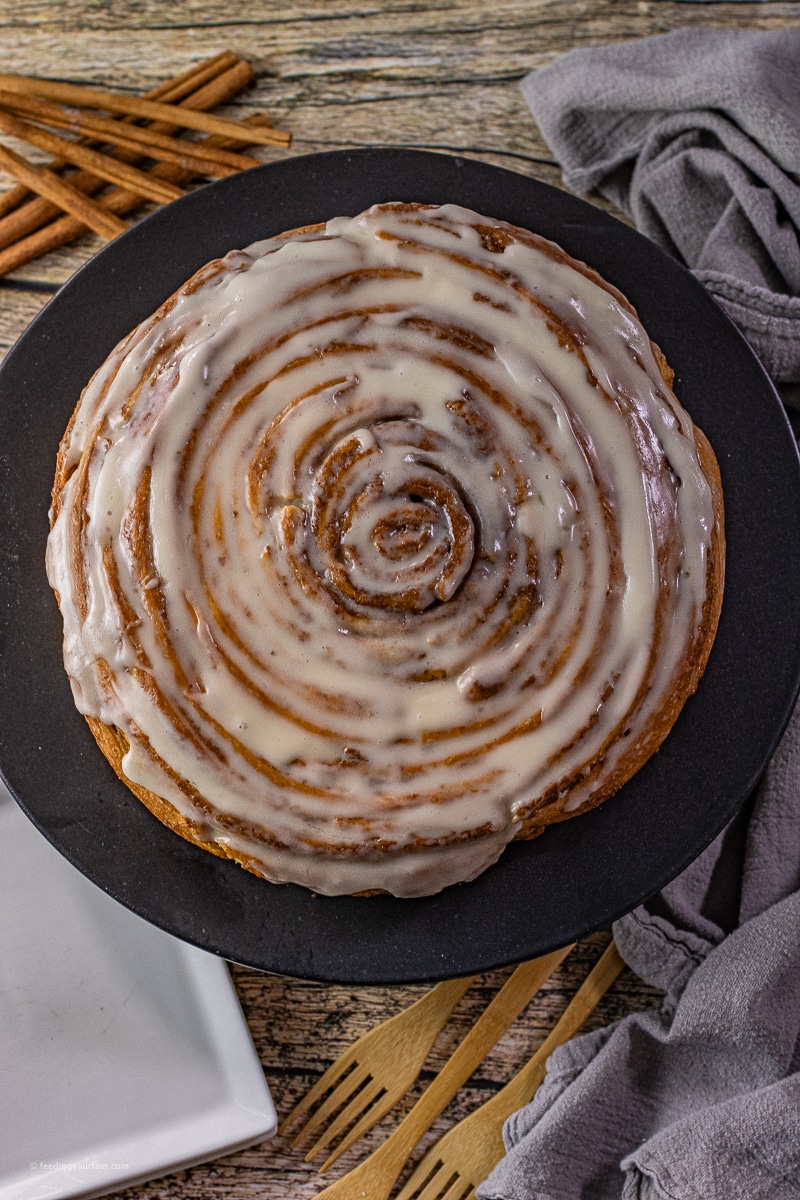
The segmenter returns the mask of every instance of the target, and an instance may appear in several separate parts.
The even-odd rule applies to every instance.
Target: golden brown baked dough
[[[208,265],[117,348],[87,386],[61,444],[54,488],[47,570],[65,621],[65,661],[78,705],[116,773],[161,821],[189,840],[275,881],[295,881],[324,893],[428,894],[483,871],[513,838],[528,837],[611,796],[656,751],[701,677],[716,630],[725,575],[722,491],[714,451],[672,394],[672,373],[626,300],[594,271],[537,235],[453,206],[395,204],[282,235]]]

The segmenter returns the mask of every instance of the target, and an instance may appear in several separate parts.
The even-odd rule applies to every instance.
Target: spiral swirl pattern
[[[713,455],[663,378],[663,363],[627,302],[597,276],[539,237],[452,206],[381,205],[361,215],[267,241],[208,265],[111,355],[85,391],[60,449],[47,564],[65,622],[65,661],[79,709],[121,738],[120,773],[141,795],[159,798],[182,833],[276,881],[295,881],[328,894],[380,889],[402,896],[427,894],[486,869],[508,841],[600,801],[617,788],[657,747],[700,676],[716,625],[721,589],[721,508]]]

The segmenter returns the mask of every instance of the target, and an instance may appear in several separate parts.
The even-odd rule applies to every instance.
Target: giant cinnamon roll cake
[[[274,882],[291,881],[326,894],[385,892],[418,897],[479,875],[514,838],[527,838],[610,797],[660,745],[701,676],[717,626],[723,576],[722,498],[714,452],[671,391],[671,372],[627,301],[595,272],[539,236],[457,207],[383,203],[360,215],[274,237],[207,265],[115,350],[86,387],[61,445],[53,496],[47,572],[63,613],[65,662],[77,704],[118,775],[164,823],[193,842]]]

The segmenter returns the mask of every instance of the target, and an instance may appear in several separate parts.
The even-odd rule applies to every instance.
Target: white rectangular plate
[[[93,1197],[248,1146],[275,1133],[276,1112],[224,961],[175,939],[126,910],[83,877],[36,830],[0,784],[0,1200],[55,1200]]]

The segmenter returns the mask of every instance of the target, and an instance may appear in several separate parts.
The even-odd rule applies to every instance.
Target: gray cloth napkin
[[[596,188],[632,216],[638,228],[690,267],[746,335],[775,381],[800,382],[800,27],[768,31],[739,31],[690,28],[660,36],[571,51],[526,77],[520,85],[545,139],[562,166],[565,184],[582,195]]]
[[[545,1080],[530,1105],[508,1120],[504,1132],[507,1155],[477,1192],[481,1200],[792,1200],[800,1198],[800,710],[799,706],[755,796],[739,816],[684,873],[649,902],[615,924],[614,933],[622,955],[635,972],[667,993],[660,1009],[629,1015],[611,1026],[575,1038],[550,1056]]]

